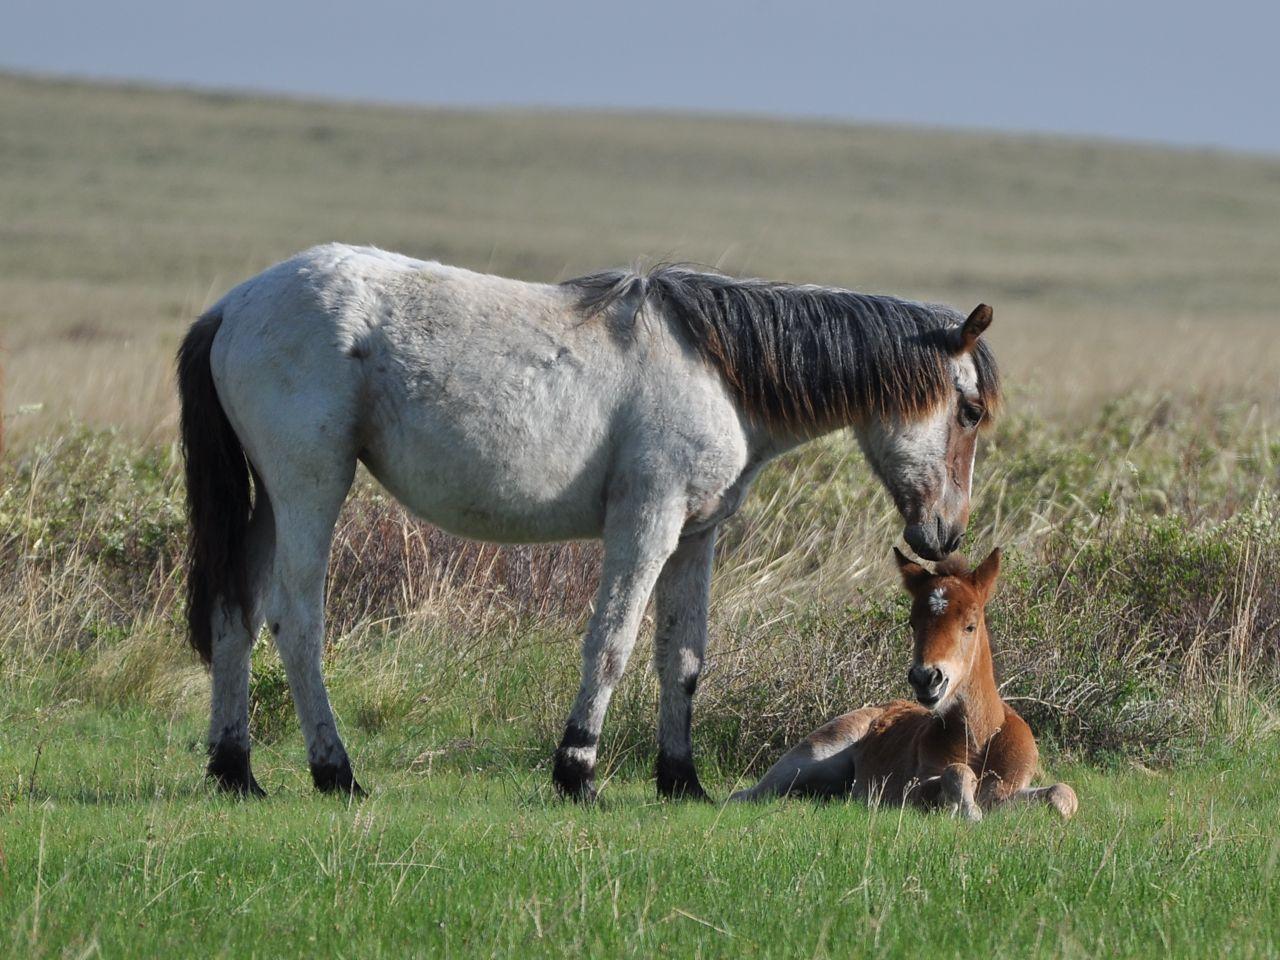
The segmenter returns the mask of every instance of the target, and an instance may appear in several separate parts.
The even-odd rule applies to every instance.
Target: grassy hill
[[[529,279],[554,279],[642,259],[690,259],[745,273],[997,307],[993,337],[1013,381],[1046,409],[1072,409],[1124,391],[1226,387],[1274,401],[1280,270],[1280,161],[1079,141],[700,117],[427,111],[52,82],[0,74],[0,324],[9,354],[8,406],[42,403],[53,419],[67,412],[149,433],[173,413],[164,357],[191,316],[232,284],[307,245],[339,238]],[[41,417],[12,424],[18,435],[40,431]]]

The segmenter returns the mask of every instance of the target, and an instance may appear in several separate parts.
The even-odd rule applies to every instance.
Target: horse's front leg
[[[661,686],[658,726],[657,789],[661,797],[708,800],[693,763],[691,731],[692,703],[705,657],[712,561],[716,534],[714,527],[682,539],[664,566],[655,588],[655,615],[654,664]]]
[[[622,676],[635,641],[643,611],[661,569],[675,547],[685,518],[683,503],[674,497],[660,500],[635,498],[611,505],[606,520],[602,574],[596,604],[584,642],[581,686],[555,757],[553,779],[560,795],[587,802],[595,797],[594,777],[599,737],[614,687]]]
[[[940,802],[956,815],[960,815],[971,821],[976,822],[982,820],[982,812],[977,800],[978,779],[971,767],[962,763],[953,763],[946,767],[940,778]]]

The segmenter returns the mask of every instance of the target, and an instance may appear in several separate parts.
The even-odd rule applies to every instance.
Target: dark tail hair
[[[211,346],[223,320],[221,312],[214,310],[197,319],[184,338],[177,356],[177,373],[181,407],[180,430],[184,460],[190,530],[187,552],[187,613],[189,641],[206,664],[212,663],[212,616],[217,602],[238,606],[247,622],[249,606],[246,547],[252,503],[251,466],[216,393],[210,365]]]

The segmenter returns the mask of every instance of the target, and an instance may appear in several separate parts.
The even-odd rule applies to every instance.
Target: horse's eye
[[[967,428],[974,428],[979,424],[984,414],[983,406],[967,401],[962,401],[959,412],[959,418],[962,425]]]
[[[970,633],[975,632],[976,628],[976,624],[971,624],[965,627],[965,632]]]

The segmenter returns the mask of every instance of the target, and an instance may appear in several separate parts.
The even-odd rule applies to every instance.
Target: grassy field
[[[783,956],[1036,955],[1275,956],[1279,951],[1280,593],[1280,161],[1075,141],[692,117],[430,112],[55,83],[0,75],[0,323],[8,449],[0,469],[0,955],[37,956],[263,955],[634,954]],[[1008,563],[990,618],[1003,690],[1040,736],[1047,772],[1076,785],[1082,813],[1064,826],[1039,809],[1011,811],[975,827],[907,812],[790,803],[752,809],[656,804],[650,779],[656,688],[643,635],[606,725],[602,759],[609,785],[595,810],[553,801],[547,764],[576,685],[577,641],[595,585],[593,544],[506,550],[458,542],[408,517],[362,477],[341,521],[330,581],[327,675],[358,773],[374,795],[354,808],[313,796],[282,669],[269,643],[257,648],[252,694],[256,768],[271,798],[245,806],[211,796],[201,777],[208,678],[181,641],[182,492],[170,356],[186,323],[230,285],[292,251],[329,239],[364,242],[516,276],[547,280],[641,259],[689,258],[744,272],[996,307],[992,338],[1008,383],[1007,413],[983,442],[974,493],[971,552],[1005,544]],[[901,526],[847,437],[835,435],[772,467],[722,537],[712,614],[713,650],[696,708],[695,743],[716,798],[767,766],[790,741],[839,711],[904,693],[906,611],[887,552]]]
[[[1273,823],[1280,790],[1273,773],[1280,756],[1274,745],[1241,758],[1210,757],[1196,770],[1120,774],[1091,767],[1063,768],[1086,802],[1077,820],[1064,826],[1040,808],[1011,812],[978,825],[859,805],[790,803],[752,808],[656,804],[644,783],[616,784],[596,810],[583,810],[552,801],[543,773],[518,765],[502,774],[376,769],[376,796],[352,809],[313,797],[297,771],[295,750],[267,751],[258,767],[277,795],[251,806],[207,798],[190,773],[200,756],[188,730],[136,712],[112,716],[68,707],[58,726],[82,739],[60,748],[57,766],[38,772],[37,802],[13,798],[4,812],[6,954],[12,956],[167,956],[188,954],[246,956],[644,955],[693,956],[1275,956],[1280,947],[1280,851]],[[38,740],[22,736],[15,745],[29,757]]]

